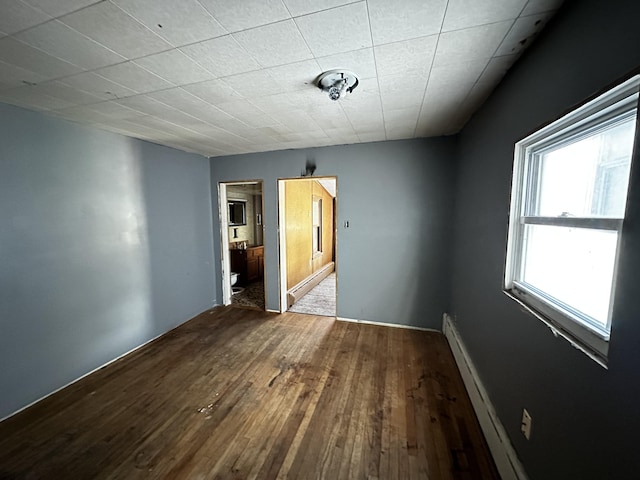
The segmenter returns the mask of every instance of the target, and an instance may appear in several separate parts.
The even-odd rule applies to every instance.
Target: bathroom
[[[228,216],[229,222],[228,231],[231,271],[232,303],[240,306],[264,309],[264,259],[262,209],[263,202],[262,195],[262,183],[250,183],[227,185]]]

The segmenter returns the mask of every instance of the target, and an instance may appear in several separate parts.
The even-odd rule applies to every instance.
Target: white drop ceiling
[[[0,102],[17,105],[94,127],[213,157],[241,153],[454,134],[460,130],[554,13],[563,0],[235,0],[0,0]],[[336,68],[351,70],[361,76],[360,86],[350,95],[334,103],[312,83],[321,72]]]

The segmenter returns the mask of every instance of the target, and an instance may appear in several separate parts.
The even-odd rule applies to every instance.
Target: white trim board
[[[503,480],[527,480],[528,478],[525,471],[495,410],[461,339],[451,316],[445,313],[443,317],[443,332],[449,344],[473,407],[497,468]]]
[[[0,420],[2,422],[27,409],[41,401],[53,395],[79,381],[86,377],[111,364],[136,351],[174,330],[196,317],[208,311],[211,315],[214,309],[220,305],[214,304],[213,306],[208,308],[197,314],[191,316],[177,325],[166,331],[125,352],[88,372],[43,396],[35,400],[2,418]]]
[[[353,319],[341,317],[336,317],[336,320],[345,322],[356,323],[389,327],[396,328],[415,330],[423,331],[436,332],[441,333],[440,331],[435,329],[408,325],[372,321]]]

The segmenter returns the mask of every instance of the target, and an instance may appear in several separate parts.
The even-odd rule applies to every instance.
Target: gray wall
[[[212,306],[214,267],[212,259],[210,188],[208,159],[109,133],[86,128],[0,103],[0,419]]]
[[[568,3],[533,46],[508,75],[491,98],[460,135],[459,173],[456,200],[455,247],[452,302],[461,334],[499,415],[532,479],[637,479],[640,465],[637,449],[640,426],[640,304],[638,300],[638,273],[640,269],[640,158],[636,160],[622,254],[609,357],[609,370],[603,369],[562,339],[554,337],[542,323],[523,311],[501,292],[505,254],[514,143],[640,65],[640,1],[619,1],[581,0]],[[532,438],[527,442],[518,430],[523,406],[527,408],[533,417]]]
[[[337,243],[338,317],[437,328],[441,328],[441,315],[448,307],[452,204],[454,138],[400,141],[272,152],[216,158],[211,159],[212,198],[214,215],[213,230],[219,232],[217,187],[219,182],[264,179],[265,269],[268,309],[279,310],[277,215],[277,179],[299,177],[307,159],[314,159],[317,165],[315,176],[337,176],[338,232]],[[216,265],[220,265],[220,239],[217,233],[214,237]],[[221,299],[220,278],[216,278],[217,298]],[[350,229],[343,228],[344,220],[350,220]]]

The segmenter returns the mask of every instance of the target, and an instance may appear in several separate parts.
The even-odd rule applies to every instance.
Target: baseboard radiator
[[[330,262],[296,285],[287,292],[287,307],[288,309],[334,271],[335,266],[334,262]]]
[[[527,475],[496,412],[471,360],[459,334],[453,318],[445,313],[443,317],[443,332],[448,341],[472,404],[497,468],[503,480],[527,480]]]

